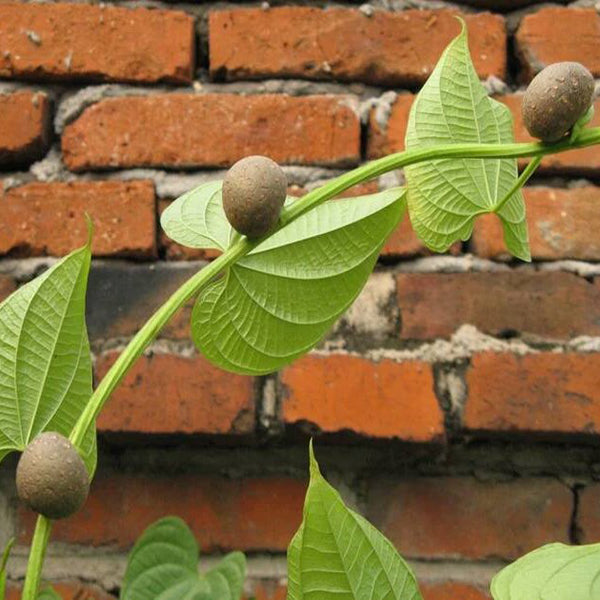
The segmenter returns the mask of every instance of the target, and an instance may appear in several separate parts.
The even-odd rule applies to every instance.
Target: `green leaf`
[[[408,191],[408,205],[412,224],[418,235],[430,249],[440,252],[446,251],[455,241],[469,239],[476,216],[496,211],[503,225],[505,242],[509,250],[518,257],[529,262],[530,254],[524,203],[520,189],[500,208],[499,203],[510,190],[518,176],[516,159],[444,159],[410,165],[405,169]],[[411,109],[406,136],[406,149],[426,148],[441,144],[480,143],[513,143],[512,118],[508,108],[488,97],[476,73],[469,53],[465,26],[462,20],[462,32],[447,47],[430,77],[416,98]]]
[[[61,596],[50,586],[47,586],[39,592],[38,596],[38,600],[62,600]]]
[[[0,461],[11,451],[21,451],[39,434],[45,431],[56,431],[68,437],[92,393],[92,370],[89,344],[85,320],[85,296],[91,257],[90,242],[86,246],[68,255],[39,277],[18,289],[0,305]],[[90,472],[94,472],[96,461],[96,442],[95,429],[91,428],[80,451]]]
[[[402,217],[405,209],[404,189],[396,188],[375,195],[329,201],[306,213],[271,236],[229,269],[221,279],[215,282],[199,296],[192,314],[192,335],[195,343],[208,359],[225,369],[235,372],[256,375],[275,371],[314,347],[359,294],[374,266],[381,248]]]
[[[10,553],[16,539],[12,538],[7,542],[7,544],[0,559],[0,600],[4,600],[6,591],[6,580],[7,574],[6,569],[8,560]]]
[[[201,185],[180,197],[169,205],[161,216],[161,226],[170,238],[183,245],[194,248],[209,248],[221,250],[226,249],[233,231],[225,215],[222,204],[221,192],[222,180]]]
[[[570,546],[559,543],[553,543],[541,547],[527,554],[502,570],[492,579],[491,592],[494,600],[598,600],[600,596],[600,543],[580,546]]]
[[[287,600],[300,600],[314,597],[320,600],[422,600],[415,577],[410,569],[389,541],[364,518],[346,507],[338,493],[322,478],[310,444],[310,482],[305,501],[303,522],[288,548],[288,591]]]
[[[226,555],[218,565],[204,575],[198,573],[199,552],[197,543],[191,531],[181,519],[174,517],[166,517],[149,526],[136,543],[130,555],[120,595],[121,600],[239,600],[242,594],[246,563],[244,555],[238,551]]]

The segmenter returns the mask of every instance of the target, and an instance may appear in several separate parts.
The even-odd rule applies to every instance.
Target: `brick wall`
[[[471,242],[455,245],[447,256],[430,256],[404,222],[391,237],[363,294],[317,350],[276,375],[257,379],[221,373],[195,352],[188,338],[189,309],[181,312],[131,372],[99,420],[100,460],[92,495],[81,513],[57,526],[46,572],[66,597],[106,599],[118,589],[127,550],[148,523],[170,512],[185,518],[197,535],[209,565],[222,552],[236,548],[249,553],[249,591],[262,600],[285,598],[285,549],[300,520],[307,473],[307,439],[312,434],[323,469],[347,499],[386,533],[415,567],[427,600],[483,600],[490,576],[509,560],[547,541],[588,542],[600,540],[600,187],[599,147],[549,157],[526,190],[534,264],[508,262],[495,217],[480,219]],[[228,166],[244,155],[263,152],[285,165],[292,193],[299,194],[363,161],[402,149],[407,115],[414,94],[427,77],[445,45],[458,32],[457,11],[466,16],[475,66],[491,92],[512,108],[518,140],[528,140],[519,116],[520,94],[530,77],[550,61],[579,60],[600,77],[600,16],[590,0],[556,7],[524,0],[491,0],[450,6],[419,0],[412,2],[339,3],[325,10],[322,3],[240,3],[0,3],[0,255],[0,294],[2,298],[85,239],[84,211],[97,223],[89,297],[89,326],[98,378],[107,370],[119,349],[167,295],[215,254],[182,249],[159,232],[157,217],[173,198],[203,181],[221,177]],[[0,469],[0,543],[14,532],[20,542],[9,570],[15,599],[22,574],[34,516],[15,505],[12,456]],[[360,188],[364,192],[396,184],[402,174],[391,174]]]

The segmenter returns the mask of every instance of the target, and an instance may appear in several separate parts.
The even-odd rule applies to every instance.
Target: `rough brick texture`
[[[74,581],[72,582],[50,582],[53,588],[60,596],[64,600],[116,600],[114,596],[107,593],[95,585],[85,584]],[[19,600],[21,597],[21,587],[9,583],[7,593],[6,600]],[[43,589],[46,582],[44,582]]]
[[[109,182],[33,183],[9,189],[0,196],[3,206],[2,219],[0,223],[0,254],[8,254],[17,256],[64,255],[84,244],[87,238],[86,213],[92,218],[95,229],[92,245],[93,254],[97,256],[110,256],[151,257],[156,254],[156,211],[153,185],[146,181],[131,182]]]
[[[230,434],[251,433],[254,428],[254,383],[252,377],[230,374],[213,366],[203,358],[172,355],[155,354],[140,358],[112,396],[110,403],[98,420],[98,430],[105,432],[133,432],[159,434]],[[96,364],[96,378],[103,377],[119,353],[110,353],[99,358]]]
[[[560,272],[539,273],[511,271],[492,273],[423,274],[398,274],[397,279],[398,301],[401,311],[401,337],[412,339],[430,339],[449,336],[463,324],[472,324],[482,331],[496,335],[509,332],[525,332],[548,338],[565,339],[582,335],[600,335],[600,286],[570,273]]]
[[[163,474],[152,476],[129,474],[98,474],[92,485],[91,494],[82,510],[70,519],[56,523],[53,533],[53,540],[67,543],[129,548],[149,524],[169,514],[183,518],[193,531],[203,551],[232,550],[264,550],[285,551],[294,532],[300,524],[306,481],[283,476],[237,479],[214,475]],[[36,518],[23,508],[20,513],[21,523],[21,541],[29,541]]]
[[[482,559],[491,557],[513,559],[545,543],[568,540],[571,504],[571,492],[566,486],[553,479],[530,479],[501,482],[483,482],[468,477],[445,477],[431,478],[406,478],[399,481],[383,480],[373,482],[369,494],[369,516],[384,532],[404,555],[409,557]]]
[[[600,434],[600,399],[598,395],[598,374],[600,367],[600,354],[548,353],[533,354],[519,357],[508,353],[482,353],[474,356],[466,376],[468,395],[462,423],[468,429],[492,432],[522,432],[586,434]]]
[[[579,260],[596,261],[600,260],[600,240],[596,232],[600,229],[600,213],[598,209],[600,202],[600,188],[588,185],[571,189],[561,189],[541,187],[529,187],[524,189],[532,258],[544,260],[556,260],[566,258]],[[486,215],[476,220],[472,243],[472,247],[476,254],[488,258],[508,258],[500,220],[494,215]]]
[[[577,8],[547,7],[524,17],[515,36],[517,50],[522,62],[524,76],[531,78],[546,66],[552,63],[564,61],[574,61],[583,63],[596,77],[600,75],[600,57],[597,50],[600,43],[600,18],[594,8]]]
[[[580,496],[578,522],[578,526],[582,536],[581,543],[597,543],[600,538],[600,483],[593,483],[580,490]]]
[[[50,140],[49,123],[49,104],[48,97],[43,93],[22,91],[0,95],[0,166],[26,164],[42,157],[47,149]]]
[[[266,10],[254,9],[212,12],[209,21],[210,69],[213,77],[233,79],[257,78],[279,76],[357,81],[394,86],[413,86],[424,82],[433,69],[443,49],[461,29],[453,11],[410,10],[397,13],[376,11],[370,17],[357,10],[330,8],[325,10],[306,7],[283,7]],[[496,15],[484,14],[464,16],[469,28],[472,53],[479,75],[484,78],[493,75],[503,78],[506,68],[504,19]]]
[[[341,354],[326,356],[310,355],[299,360],[282,372],[281,383],[284,387],[282,414],[285,423],[310,422],[326,433],[345,430],[371,437],[384,438],[398,438],[408,441],[426,442],[438,439],[444,434],[443,416],[434,393],[433,373],[430,365],[415,362],[397,363],[387,360],[377,363],[364,359]]]
[[[250,154],[264,154],[281,163],[336,165],[350,165],[359,161],[360,143],[359,121],[350,97],[319,96],[295,97],[280,95],[239,96],[226,94],[191,95],[186,94],[167,94],[144,97],[128,97],[107,99],[87,109],[79,119],[66,128],[62,140],[64,159],[69,169],[78,170],[113,167],[154,166],[184,167],[227,166]]]
[[[424,600],[488,600],[492,597],[488,593],[479,587],[461,582],[445,582],[441,583],[430,583],[422,584],[420,587]]]
[[[178,11],[151,10],[140,8],[134,10],[103,5],[97,6],[70,3],[30,4],[7,2],[0,5],[0,76],[32,79],[87,80],[110,80],[140,82],[152,82],[165,81],[175,83],[191,82],[194,66],[194,21],[190,16]]]

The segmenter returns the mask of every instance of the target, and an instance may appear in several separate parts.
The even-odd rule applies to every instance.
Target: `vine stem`
[[[52,521],[40,514],[37,519],[28,562],[25,581],[22,596],[22,600],[36,600],[40,585],[42,568],[48,543],[50,536],[52,525]]]
[[[252,240],[243,237],[235,242],[220,256],[186,281],[150,318],[131,340],[96,388],[70,435],[70,439],[74,446],[81,447],[86,433],[92,426],[109,397],[131,367],[170,319],[183,305],[210,284],[215,278],[275,232],[325,201],[355,185],[369,180],[390,171],[421,162],[451,158],[503,158],[540,157],[600,143],[600,128],[592,128],[581,131],[575,139],[566,138],[554,144],[534,143],[490,144],[459,144],[439,145],[396,153],[368,163],[340,176],[312,191],[282,211],[278,227],[263,238]],[[35,600],[46,546],[49,538],[50,526],[41,516],[37,523],[33,541],[22,600]]]

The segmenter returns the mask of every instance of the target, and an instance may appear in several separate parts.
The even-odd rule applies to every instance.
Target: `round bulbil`
[[[591,105],[594,93],[594,79],[590,72],[582,65],[576,62],[561,62],[550,65],[544,69],[532,80],[523,97],[522,110],[524,124],[531,135],[545,142],[554,142],[559,140],[569,132],[575,124],[587,111]]]
[[[228,171],[223,182],[222,194],[224,211],[229,222],[236,231],[251,238],[261,237],[267,233],[276,225],[286,198],[287,188],[287,179],[281,167],[269,158],[262,156],[249,156],[235,163]]]
[[[86,500],[89,490],[89,477],[85,464],[77,451],[68,439],[60,434],[52,432],[45,432],[36,437],[26,448],[21,456],[17,467],[16,482],[18,497],[32,510],[51,519],[65,518],[77,512]]]

